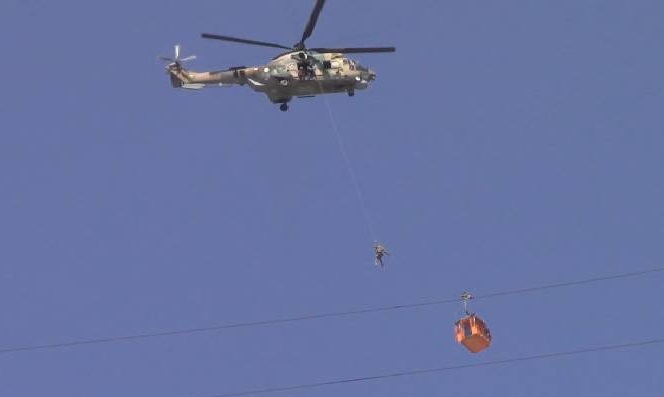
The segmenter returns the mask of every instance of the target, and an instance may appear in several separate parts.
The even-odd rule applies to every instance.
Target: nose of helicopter
[[[368,74],[368,80],[370,81],[374,81],[376,79],[377,75],[373,70],[369,69]]]

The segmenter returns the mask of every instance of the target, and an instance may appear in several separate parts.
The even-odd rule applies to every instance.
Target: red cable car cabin
[[[489,329],[484,322],[484,321],[474,314],[471,314],[455,322],[455,328],[456,340],[463,345],[470,351],[474,353],[477,353],[489,347],[491,340],[491,335]]]

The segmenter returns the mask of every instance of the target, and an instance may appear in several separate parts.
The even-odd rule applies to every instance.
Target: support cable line
[[[237,328],[243,328],[273,325],[326,318],[341,317],[399,310],[412,309],[422,307],[456,303],[460,302],[459,298],[452,298],[404,304],[325,313],[313,313],[305,315],[275,319],[233,323],[221,325],[139,334],[57,343],[14,347],[0,349],[0,354],[4,354],[80,346],[145,339],[170,336],[195,334],[196,333],[211,332]],[[534,287],[508,290],[481,295],[474,295],[472,299],[489,299],[498,297],[515,295],[553,289],[600,282],[646,275],[660,272],[664,272],[664,267],[659,267],[646,270],[623,273],[545,285]]]
[[[446,372],[456,370],[507,364],[512,363],[546,359],[615,350],[633,348],[656,344],[664,343],[664,337],[654,339],[628,343],[601,346],[567,351],[548,353],[475,363],[406,371],[370,376],[340,379],[295,385],[252,390],[248,391],[214,395],[209,397],[233,397],[307,389],[343,384],[378,380],[392,378],[425,374]]]

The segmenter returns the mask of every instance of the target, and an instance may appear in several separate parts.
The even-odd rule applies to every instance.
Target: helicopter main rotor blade
[[[344,53],[348,54],[355,53],[378,53],[395,52],[397,48],[393,47],[351,47],[349,48],[311,48],[308,50],[323,53]]]
[[[306,39],[310,37],[316,25],[319,16],[325,3],[325,0],[317,0],[304,31],[301,41],[295,47],[304,47],[304,43]]]
[[[213,39],[239,43],[256,45],[290,50],[292,47],[285,46],[277,43],[265,42],[253,40],[239,38],[228,36],[217,35],[215,34],[203,33],[200,37],[211,39]]]

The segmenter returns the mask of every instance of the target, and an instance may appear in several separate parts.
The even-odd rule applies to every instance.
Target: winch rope
[[[362,192],[360,189],[357,177],[348,155],[340,132],[332,111],[331,107],[327,98],[323,98],[325,103],[332,128],[335,134],[340,151],[344,159],[347,170],[350,175],[352,183],[356,193],[361,209],[369,230],[371,237],[374,242],[378,240],[372,224],[370,216],[368,212]],[[322,85],[321,90],[322,92]]]

